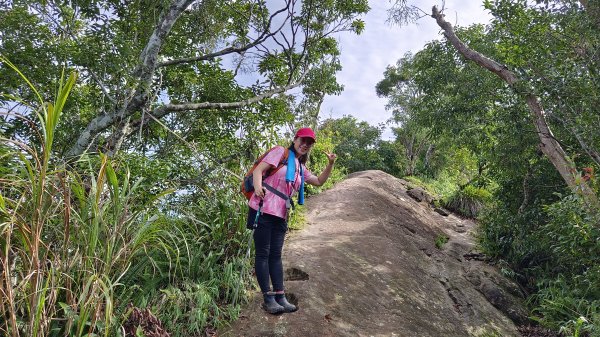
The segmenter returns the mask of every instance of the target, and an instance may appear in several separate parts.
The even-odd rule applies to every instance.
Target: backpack
[[[264,158],[267,154],[271,152],[274,148],[272,148],[263,154],[255,161],[253,165],[250,169],[245,175],[241,184],[241,193],[245,196],[247,200],[250,200],[254,192],[253,177],[253,172],[258,165]],[[263,176],[263,180],[268,177],[274,174],[285,165],[286,166],[289,154],[289,149],[286,147],[284,153],[278,165],[274,168],[270,168]]]

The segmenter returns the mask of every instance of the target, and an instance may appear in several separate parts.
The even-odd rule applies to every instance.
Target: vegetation
[[[361,32],[365,24],[357,17],[368,10],[367,1],[329,2],[284,1],[274,10],[262,1],[174,1],[151,2],[75,1],[67,3],[40,1],[13,1],[0,4],[0,192],[0,288],[2,300],[0,307],[0,334],[8,336],[119,336],[125,332],[145,333],[127,325],[138,308],[148,308],[173,336],[203,335],[235,318],[253,285],[248,247],[250,232],[245,229],[247,206],[239,191],[239,176],[260,152],[277,143],[284,144],[277,134],[282,127],[297,128],[296,123],[316,123],[319,114],[315,107],[325,94],[340,92],[334,73],[340,69],[335,33]],[[324,166],[322,151],[333,146],[325,135],[309,165],[315,171]],[[260,80],[247,86],[242,73]],[[56,78],[63,70],[73,73],[68,79]],[[285,94],[292,88],[301,88],[300,94]],[[336,169],[329,184],[342,175]],[[45,97],[56,97],[55,103],[44,102]]]
[[[374,127],[365,122],[358,122],[355,117],[348,116],[338,119],[326,119],[321,125],[321,130],[331,135],[333,143],[337,145],[333,150],[338,156],[337,162],[343,167],[347,169],[349,173],[371,169],[380,169],[387,170],[382,157],[379,152],[381,140],[382,127]]]
[[[441,234],[436,237],[435,244],[436,248],[441,249],[442,249],[445,244],[449,241],[449,237],[443,234]]]
[[[483,2],[494,18],[488,26],[452,27],[436,9],[432,13],[447,39],[432,42],[415,54],[405,55],[387,69],[376,90],[379,95],[387,97],[397,125],[397,141],[409,160],[402,160],[407,173],[415,175],[442,196],[445,206],[480,220],[479,240],[481,248],[498,262],[528,293],[533,317],[545,326],[561,331],[568,336],[594,336],[600,334],[599,310],[600,290],[597,276],[600,209],[597,202],[599,190],[594,174],[600,164],[597,153],[599,133],[590,131],[598,117],[598,96],[600,80],[598,73],[599,8],[597,2],[579,1],[547,1],[495,0]]]
[[[458,190],[448,198],[448,200],[444,202],[444,206],[453,211],[469,218],[476,218],[485,207],[485,203],[491,200],[491,193],[485,189],[476,187],[469,185],[462,189]]]
[[[284,1],[277,10],[260,1],[174,1],[150,2],[78,1],[69,2],[13,1],[0,4],[0,286],[0,334],[8,336],[119,336],[136,308],[149,308],[174,336],[203,335],[235,318],[252,284],[243,197],[239,193],[239,176],[263,150],[291,139],[279,131],[307,125],[317,128],[319,141],[311,153],[308,168],[319,173],[326,163],[325,151],[339,154],[338,163],[325,187],[307,187],[307,194],[316,194],[352,172],[378,168],[433,192],[439,205],[479,221],[478,245],[527,291],[532,317],[543,325],[571,336],[600,336],[600,226],[599,183],[594,174],[600,166],[598,122],[600,102],[600,4],[592,1],[487,0],[483,2],[494,18],[487,26],[451,27],[437,11],[432,14],[448,38],[428,43],[420,52],[400,56],[397,63],[388,67],[375,91],[388,99],[394,140],[381,140],[384,125],[372,126],[353,117],[319,120],[319,108],[325,96],[342,91],[334,76],[341,67],[335,33],[361,32],[365,25],[358,17],[369,9],[366,1]],[[390,12],[392,20],[407,22],[420,14],[400,0]],[[300,228],[305,216],[301,206],[294,212],[290,228]],[[442,248],[448,237],[439,236],[435,246]],[[482,61],[466,50],[488,57]],[[248,85],[246,75],[258,81]]]
[[[181,336],[203,332],[206,327],[217,326],[236,316],[237,306],[243,301],[245,288],[239,286],[250,282],[249,263],[243,258],[248,234],[244,230],[243,212],[221,202],[207,202],[201,209],[181,210],[186,218],[159,211],[165,196],[173,191],[160,191],[151,195],[141,193],[145,183],[142,178],[134,178],[126,167],[116,170],[121,165],[103,154],[83,157],[70,167],[56,161],[52,154],[53,138],[67,98],[77,77],[73,74],[59,87],[57,100],[52,103],[40,102],[38,113],[42,128],[34,131],[43,138],[40,148],[4,138],[3,148],[4,158],[12,158],[3,179],[0,214],[2,221],[2,294],[9,300],[2,304],[1,329],[6,336],[84,335],[93,334],[108,336],[118,335],[120,322],[125,321],[130,311],[128,304],[151,307],[166,322],[185,322],[187,328],[174,330]],[[227,191],[214,200],[232,200],[237,196],[236,191]],[[175,303],[185,311],[172,310]],[[178,302],[188,300],[185,306]]]

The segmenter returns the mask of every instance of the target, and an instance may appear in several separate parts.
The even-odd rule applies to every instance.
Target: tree
[[[591,132],[597,126],[599,81],[597,66],[599,40],[598,17],[592,6],[597,8],[597,2],[577,1],[543,1],[497,0],[483,2],[494,17],[488,26],[453,27],[446,22],[442,14],[434,9],[433,16],[443,29],[446,39],[432,42],[393,71],[411,76],[386,76],[384,83],[390,89],[390,104],[399,109],[394,100],[404,94],[405,86],[415,86],[419,99],[402,112],[420,128],[431,128],[435,139],[445,134],[460,147],[467,147],[478,159],[478,165],[492,181],[494,201],[480,220],[479,243],[486,255],[506,262],[525,289],[537,294],[530,300],[542,323],[570,334],[574,331],[597,333],[599,324],[597,318],[598,297],[587,292],[590,284],[597,284],[595,254],[590,253],[590,246],[598,240],[598,212],[594,200],[598,189],[592,173],[598,163],[595,153],[600,146],[597,132]],[[582,180],[589,181],[592,188],[581,194],[580,184]],[[577,303],[564,309],[567,302]]]
[[[434,177],[441,171],[445,157],[452,156],[452,152],[460,147],[464,147],[477,156],[483,169],[485,165],[485,147],[490,147],[493,143],[489,129],[492,115],[489,93],[497,91],[497,87],[475,67],[471,67],[456,60],[452,50],[437,40],[426,45],[424,49],[414,55],[407,54],[400,58],[395,65],[389,66],[384,73],[384,78],[376,85],[376,91],[379,96],[388,98],[387,109],[392,110],[393,120],[397,125],[394,129],[397,141],[402,142],[406,158],[406,174],[424,174]],[[481,26],[475,26],[463,31],[471,41],[476,41],[483,36]],[[456,85],[456,83],[477,83],[477,86]],[[414,171],[420,164],[422,168],[420,172]]]
[[[521,84],[521,79],[512,71],[505,66],[471,49],[467,46],[457,37],[451,24],[446,21],[435,5],[432,10],[432,16],[443,30],[447,38],[464,57],[475,62],[482,67],[492,72],[498,76],[511,86],[519,90],[523,90],[522,95],[530,110],[532,119],[538,136],[540,141],[540,149],[548,158],[562,177],[568,186],[574,191],[581,191],[588,201],[593,205],[598,206],[598,199],[594,192],[584,180],[578,178],[579,174],[575,167],[574,163],[563,149],[560,143],[555,137],[549,124],[546,119],[546,114],[538,96],[534,92],[526,89],[525,85]]]
[[[410,144],[411,139],[419,140],[414,144],[424,144],[416,161],[416,175],[445,180],[445,184],[454,183],[458,189],[470,185],[481,187],[500,185],[501,191],[497,196],[502,199],[508,209],[516,211],[520,206],[538,202],[540,198],[549,199],[560,183],[555,181],[555,175],[545,169],[546,163],[538,154],[534,125],[529,122],[527,110],[519,102],[519,97],[505,84],[488,71],[462,57],[448,41],[432,41],[416,54],[402,56],[395,65],[389,66],[376,89],[378,94],[388,98],[387,108],[391,110],[405,143]],[[457,35],[474,47],[494,56],[498,54],[496,47],[497,37],[482,25],[474,25],[466,28],[457,28]],[[469,159],[462,169],[456,158]],[[526,172],[534,172],[541,175],[533,177]]]
[[[247,132],[258,124],[284,121],[289,98],[279,95],[297,87],[303,87],[305,94],[318,91],[328,95],[340,90],[335,84],[335,72],[339,67],[337,42],[331,36],[342,31],[362,32],[364,25],[356,16],[369,10],[366,0],[344,1],[309,1],[285,0],[278,9],[272,9],[273,4],[258,0],[229,1],[221,0],[125,1],[73,1],[68,3],[40,1],[13,1],[0,6],[0,53],[12,61],[46,92],[52,92],[53,75],[63,66],[76,69],[82,74],[82,81],[75,92],[70,108],[75,111],[65,122],[69,131],[62,134],[63,150],[68,157],[78,156],[85,151],[100,149],[113,154],[122,148],[144,147],[143,135],[158,138],[152,127],[159,121],[172,128],[181,127],[182,134],[192,133],[188,123],[212,122],[217,129],[232,123]],[[3,104],[14,104],[10,97],[25,91],[23,87],[6,68],[0,68],[3,78],[8,78]],[[241,72],[259,80],[248,86],[242,85]],[[29,22],[26,29],[15,29],[23,22]],[[12,132],[26,134],[25,128],[17,128]]]
[[[339,165],[345,167],[349,173],[365,170],[374,169],[378,169],[387,170],[383,163],[383,159],[378,152],[382,128],[369,125],[367,122],[362,121],[360,122],[351,116],[345,116],[339,119],[328,119],[322,122],[320,129],[331,131],[333,143],[336,144],[334,151],[338,156],[338,161]]]
[[[402,146],[404,154],[404,175],[415,175],[417,163],[421,157],[428,149],[432,149],[432,145],[429,141],[431,132],[426,128],[422,127],[414,120],[415,114],[415,110],[419,107],[420,95],[420,90],[412,80],[414,69],[410,67],[411,61],[413,57],[412,54],[408,53],[398,61],[396,66],[388,66],[384,74],[384,79],[377,83],[376,88],[376,92],[379,97],[385,97],[390,98],[386,108],[392,110],[393,114],[392,120],[400,126],[392,128],[397,140]]]

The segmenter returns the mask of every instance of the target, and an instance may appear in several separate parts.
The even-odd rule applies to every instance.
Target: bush
[[[555,265],[553,274],[564,273],[568,275],[577,275],[593,264],[600,262],[600,231],[598,227],[598,216],[593,214],[583,200],[578,195],[570,195],[544,208],[549,220],[539,230],[546,235],[540,235],[540,239],[544,249],[550,252],[552,261]]]
[[[536,319],[543,325],[556,330],[561,329],[566,336],[600,336],[600,244],[600,231],[597,227],[598,222],[597,217],[577,195],[569,195],[543,207],[529,207],[528,211],[513,215],[502,205],[496,204],[482,215],[478,236],[480,246],[483,252],[496,259],[503,260],[512,271],[512,276],[534,295],[530,296],[529,301]]]
[[[479,188],[469,185],[466,186],[466,187],[457,191],[448,198],[448,200],[444,201],[444,206],[450,210],[469,218],[476,218],[487,203],[491,201],[492,197],[490,192],[483,188]]]
[[[447,235],[443,234],[439,234],[436,238],[435,243],[436,248],[441,249],[442,249],[445,244],[449,241],[449,237]]]
[[[553,280],[540,282],[540,291],[530,299],[535,306],[534,312],[536,320],[543,325],[555,330],[559,330],[566,336],[585,336],[585,332],[591,336],[600,336],[600,287],[600,267],[594,266],[593,268],[571,279],[562,275]]]

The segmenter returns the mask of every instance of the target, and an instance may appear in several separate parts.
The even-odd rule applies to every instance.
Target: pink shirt
[[[287,195],[292,195],[299,190],[301,183],[299,172],[299,162],[296,157],[296,166],[295,179],[293,183],[289,185],[286,181],[287,163],[283,166],[274,174],[264,179],[264,182]],[[287,211],[285,205],[285,200],[267,190],[263,203],[262,212],[286,219]],[[274,167],[278,166],[285,152],[285,148],[281,146],[276,146],[265,156],[261,162],[265,162]],[[253,194],[248,203],[248,206],[258,211],[260,198]],[[313,175],[303,164],[303,172],[305,181]]]

